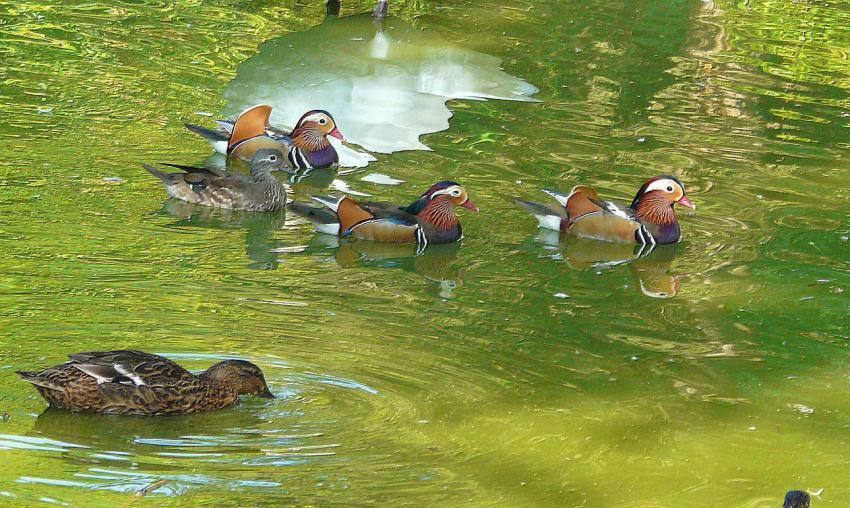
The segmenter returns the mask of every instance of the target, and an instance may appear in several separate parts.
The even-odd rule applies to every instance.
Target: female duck
[[[540,226],[573,235],[608,241],[651,245],[677,243],[680,238],[680,228],[672,206],[677,203],[692,209],[696,208],[686,196],[683,184],[676,176],[662,175],[646,181],[638,191],[630,205],[600,199],[594,189],[586,186],[577,186],[567,195],[551,190],[543,190],[559,202],[561,206],[547,205],[517,198],[516,202],[531,211],[539,221]]]
[[[38,391],[51,407],[81,412],[96,412],[113,414],[158,415],[189,413],[225,408],[236,404],[239,395],[248,394],[274,399],[258,366],[244,360],[226,360],[215,364],[199,375],[195,375],[173,362],[163,357],[134,350],[115,350],[113,351],[78,353],[69,355],[70,361],[41,371],[17,371],[18,375],[35,386]]]
[[[169,196],[191,203],[220,208],[258,212],[277,211],[286,205],[286,190],[271,172],[283,170],[284,160],[282,153],[275,149],[262,149],[256,152],[250,164],[250,175],[218,169],[205,168],[168,164],[184,171],[180,173],[165,173],[145,163],[144,168],[163,182]]]

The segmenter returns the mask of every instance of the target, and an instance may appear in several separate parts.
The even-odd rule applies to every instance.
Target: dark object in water
[[[804,491],[798,490],[791,490],[786,495],[783,504],[783,508],[810,508],[810,495]]]

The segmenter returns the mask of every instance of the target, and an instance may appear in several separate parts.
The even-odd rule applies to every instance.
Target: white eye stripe
[[[457,197],[461,196],[461,191],[460,187],[456,186],[452,186],[445,189],[439,190],[431,194],[430,199],[432,199],[438,195],[451,195]]]
[[[304,120],[304,122],[312,122],[319,123],[323,120],[324,120],[326,124],[329,120],[326,115],[319,113],[308,116]]]
[[[673,180],[669,179],[662,179],[651,183],[646,189],[645,193],[658,190],[666,192],[674,192],[677,188],[681,189],[679,184]]]

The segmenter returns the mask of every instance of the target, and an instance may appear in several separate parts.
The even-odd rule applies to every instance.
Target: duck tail
[[[15,372],[24,380],[38,387],[54,390],[61,390],[61,387],[55,384],[47,379],[43,378],[39,372],[19,370]]]
[[[163,172],[152,166],[147,164],[143,164],[144,169],[145,169],[151,174],[159,179],[167,185],[169,185],[172,183],[171,179],[171,175]]]
[[[325,224],[338,223],[339,221],[338,217],[330,209],[324,208],[320,208],[301,203],[293,202],[288,205],[292,212],[307,219],[311,222],[318,224]]]
[[[540,227],[557,231],[561,229],[563,220],[566,216],[564,208],[526,200],[519,198],[514,198],[515,202],[533,214],[539,223]]]
[[[320,208],[296,202],[293,202],[288,205],[290,210],[295,214],[303,217],[315,225],[317,231],[332,235],[338,235],[340,228],[339,219],[336,214],[327,208]]]
[[[189,130],[203,137],[209,141],[214,143],[217,142],[229,142],[229,134],[203,127],[198,125],[186,123],[185,127]]]

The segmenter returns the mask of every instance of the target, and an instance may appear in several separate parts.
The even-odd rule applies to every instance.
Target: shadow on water
[[[384,243],[360,240],[348,240],[325,234],[317,233],[310,241],[306,250],[311,253],[322,253],[333,250],[332,260],[340,267],[347,268],[358,266],[388,269],[399,269],[417,274],[429,281],[438,285],[440,297],[452,298],[457,290],[463,286],[463,280],[466,274],[465,270],[456,266],[461,244],[457,243],[430,246],[423,252],[417,255],[416,246],[409,244]]]
[[[673,263],[679,252],[679,244],[649,246],[599,241],[591,239],[572,237],[564,238],[556,231],[540,229],[535,236],[535,240],[545,245],[545,248],[554,252],[547,257],[564,260],[571,269],[578,270],[594,269],[598,270],[617,269],[624,264],[628,266],[636,283],[636,288],[644,295],[652,298],[665,299],[674,297],[680,292],[681,275],[671,272]]]
[[[278,268],[280,261],[278,255],[272,250],[281,248],[284,244],[281,240],[276,239],[274,233],[284,227],[286,218],[285,211],[265,213],[256,213],[215,208],[189,203],[175,199],[168,199],[156,213],[176,218],[171,227],[191,227],[226,230],[245,230],[245,252],[250,262],[247,267],[256,269],[271,270]]]
[[[330,18],[320,25],[304,32],[286,34],[263,43],[258,53],[239,65],[236,78],[225,89],[226,113],[235,114],[256,102],[274,105],[272,123],[292,125],[308,107],[325,109],[331,112],[347,139],[370,151],[385,153],[411,149],[429,150],[419,139],[420,135],[446,130],[452,113],[445,104],[450,99],[495,99],[529,101],[537,89],[523,80],[510,76],[500,69],[501,59],[455,45],[430,32],[417,29],[400,18],[392,17],[377,26],[368,14],[338,19]],[[345,160],[345,154],[341,154],[341,166],[354,165]]]

